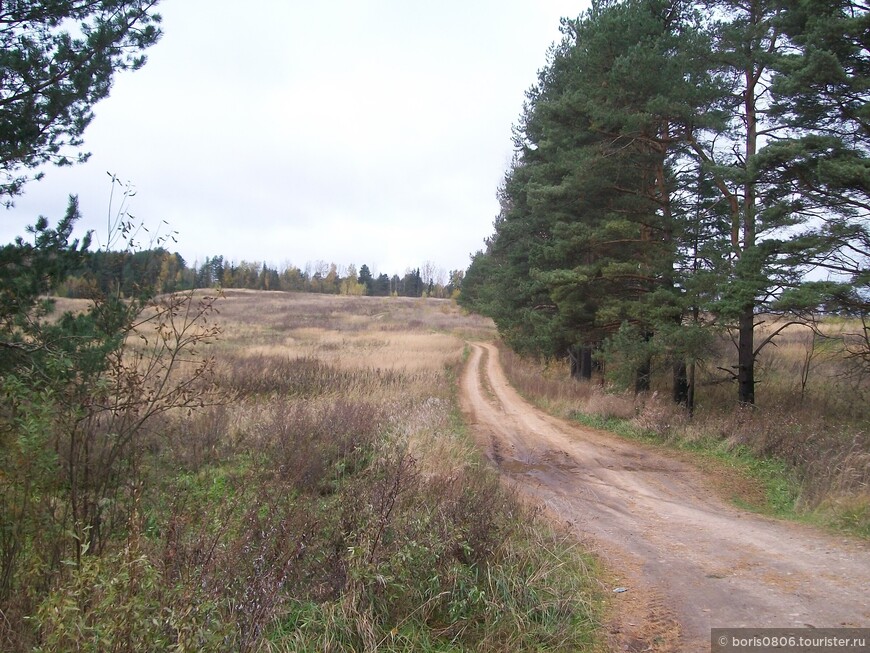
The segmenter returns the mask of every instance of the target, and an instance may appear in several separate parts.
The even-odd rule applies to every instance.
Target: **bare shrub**
[[[316,539],[317,513],[301,510],[287,494],[268,490],[266,485],[261,484],[254,501],[248,504],[240,524],[241,532],[222,552],[215,566],[215,574],[207,580],[216,599],[226,601],[226,619],[236,626],[239,652],[254,650],[262,640],[264,630],[274,618],[279,605],[286,600],[286,590],[297,590],[302,570],[301,560],[306,555],[307,543]]]
[[[224,403],[204,407],[200,410],[189,414],[178,415],[164,423],[162,430],[173,435],[169,439],[167,457],[172,459],[187,469],[195,471],[206,465],[213,464],[224,458],[229,452],[230,442],[228,430],[230,418],[228,406]]]
[[[652,433],[662,438],[669,439],[673,438],[684,431],[690,420],[689,416],[685,408],[676,404],[668,398],[662,396],[655,392],[650,395],[642,398],[636,410],[636,414],[632,421],[633,424],[644,431]]]
[[[43,329],[48,343],[38,351],[44,362],[38,369],[23,367],[3,377],[0,393],[3,400],[0,458],[0,611],[7,615],[0,623],[0,637],[25,641],[31,624],[24,619],[68,573],[66,561],[73,561],[73,575],[90,573],[82,566],[92,557],[111,551],[113,540],[124,537],[133,522],[145,477],[145,462],[155,445],[154,428],[160,428],[169,413],[203,407],[211,390],[211,359],[201,352],[201,346],[214,340],[220,332],[210,321],[215,298],[188,293],[157,298],[147,303],[106,298],[93,303],[87,313],[65,315]]]
[[[265,425],[265,437],[272,447],[272,462],[279,477],[298,491],[325,494],[333,491],[343,476],[356,473],[367,465],[384,420],[381,407],[362,401],[337,400],[329,403],[309,403],[289,402],[279,403],[271,413]]]
[[[289,591],[298,591],[302,581],[308,542],[316,548],[319,530],[318,515],[310,504],[296,500],[288,487],[270,481],[262,468],[254,467],[229,476],[215,471],[196,476],[175,489],[175,499],[169,509],[157,554],[165,588],[172,588],[166,600],[179,611],[207,612],[215,623],[205,627],[204,633],[196,629],[174,632],[171,643],[183,648],[250,651],[261,644],[265,628],[271,623]],[[214,633],[220,634],[220,639],[214,642]]]

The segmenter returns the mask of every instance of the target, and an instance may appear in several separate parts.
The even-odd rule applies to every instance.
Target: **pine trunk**
[[[592,359],[592,348],[587,346],[573,347],[569,349],[571,373],[572,378],[584,381],[590,381],[592,377],[593,360]]]
[[[743,405],[751,405],[755,404],[754,381],[754,313],[751,306],[744,310],[739,320],[738,347],[738,381],[739,403]]]
[[[641,364],[636,372],[635,393],[648,392],[651,387],[651,361],[647,357]]]
[[[673,380],[672,397],[674,402],[680,405],[688,406],[689,400],[689,383],[687,373],[687,366],[685,361],[676,361],[673,365]]]
[[[754,364],[755,360],[754,341],[754,303],[743,306],[739,316],[738,333],[738,400],[741,405],[753,405],[755,401],[754,384]],[[746,88],[744,100],[745,104],[746,137],[745,160],[748,164],[757,153],[758,145],[758,118],[756,96],[764,65],[759,64],[751,58],[744,72]],[[755,179],[747,174],[744,186],[744,198],[741,257],[756,246],[756,202],[757,192]],[[751,3],[750,8],[750,21],[754,26],[762,22],[762,13],[757,3]]]

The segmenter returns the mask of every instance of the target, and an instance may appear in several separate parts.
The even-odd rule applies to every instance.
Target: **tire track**
[[[526,497],[541,504],[553,519],[562,522],[606,561],[610,581],[629,589],[613,597],[615,616],[608,629],[615,650],[709,651],[711,627],[866,627],[870,622],[870,608],[866,590],[870,567],[870,548],[867,543],[833,537],[804,526],[765,518],[729,507],[709,490],[700,471],[642,445],[549,416],[524,401],[508,383],[499,363],[497,350],[492,344],[475,344],[461,380],[463,409],[483,452]]]

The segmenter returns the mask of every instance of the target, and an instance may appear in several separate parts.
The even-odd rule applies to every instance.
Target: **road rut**
[[[835,537],[802,525],[773,520],[734,508],[715,495],[698,469],[637,443],[549,416],[526,402],[508,383],[498,360],[498,350],[492,344],[474,344],[461,381],[463,409],[485,454],[524,496],[542,506],[549,516],[563,524],[606,562],[606,581],[629,590],[614,596],[614,617],[607,630],[614,650],[704,651],[709,649],[711,627],[866,627],[870,622],[868,591],[870,572],[870,547],[864,542]]]

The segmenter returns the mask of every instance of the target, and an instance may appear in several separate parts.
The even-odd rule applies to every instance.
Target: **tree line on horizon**
[[[499,189],[500,210],[484,249],[475,255],[462,283],[461,303],[494,319],[504,340],[516,351],[542,356],[569,357],[576,377],[590,378],[594,362],[606,364],[607,376],[646,391],[654,370],[668,370],[675,400],[692,408],[695,366],[707,356],[713,338],[725,334],[734,344],[734,365],[721,371],[735,384],[740,405],[756,402],[756,359],[785,325],[797,322],[812,328],[821,309],[861,319],[865,367],[870,368],[870,112],[870,14],[866,5],[848,0],[595,0],[587,13],[562,23],[562,40],[551,48],[514,131],[515,157]],[[759,336],[758,325],[770,315],[789,316],[773,329]]]
[[[303,269],[290,264],[279,268],[262,263],[246,262],[229,262],[222,256],[207,257],[202,264],[188,265],[180,254],[158,247],[145,250],[100,250],[84,252],[77,268],[70,271],[64,280],[53,289],[55,295],[71,298],[89,298],[117,293],[125,297],[133,297],[145,290],[162,294],[205,288],[241,289],[321,293],[325,294],[456,298],[465,271],[452,269],[445,279],[444,272],[428,260],[423,266],[406,270],[403,275],[381,273],[375,277],[366,263],[357,268],[353,263],[345,267],[321,261],[306,264]]]

